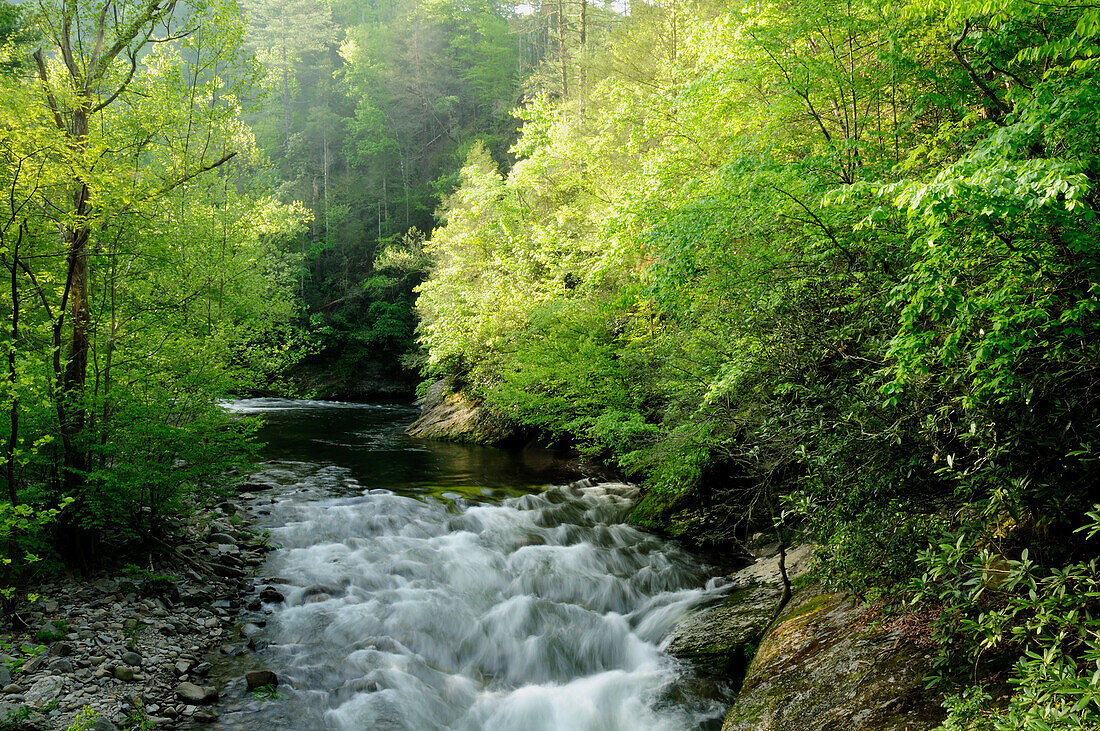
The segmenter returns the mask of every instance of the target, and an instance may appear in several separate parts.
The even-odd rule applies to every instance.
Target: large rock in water
[[[493,444],[503,441],[513,434],[509,426],[482,406],[469,400],[459,393],[451,393],[448,382],[441,380],[433,384],[426,395],[418,402],[422,408],[421,416],[407,429],[409,434],[419,437],[485,444]]]
[[[936,695],[924,691],[924,679],[931,667],[932,653],[904,640],[900,632],[877,632],[859,621],[867,608],[858,606],[849,594],[823,594],[811,588],[797,593],[765,634],[749,668],[741,690],[722,727],[723,731],[822,731],[834,729],[878,731],[920,731],[938,726],[944,716]]]
[[[719,604],[696,613],[677,626],[666,648],[671,655],[691,662],[710,672],[727,676],[742,676],[764,631],[775,615],[781,594],[780,586],[772,584],[758,584],[740,589],[729,595]]]

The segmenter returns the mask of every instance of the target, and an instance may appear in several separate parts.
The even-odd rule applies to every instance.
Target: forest
[[[0,4],[0,330],[0,583],[6,608],[24,602],[37,577],[96,562],[177,530],[182,517],[219,495],[218,475],[250,464],[255,423],[225,417],[219,399],[254,393],[368,398],[441,384],[505,422],[516,438],[569,448],[643,486],[633,523],[705,548],[736,552],[754,532],[816,543],[816,579],[924,623],[939,659],[930,683],[948,713],[942,729],[1095,728],[1100,722],[1100,502],[1096,486],[1100,416],[1100,7],[1063,0],[898,0],[647,1],[546,0],[518,5],[477,0],[192,0],[46,0]]]

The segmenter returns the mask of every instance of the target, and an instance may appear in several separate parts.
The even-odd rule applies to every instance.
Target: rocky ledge
[[[269,585],[259,594],[250,575],[270,548],[263,537],[241,527],[247,511],[236,503],[222,502],[202,529],[193,528],[187,540],[145,556],[145,568],[132,565],[90,581],[55,581],[35,588],[42,598],[0,625],[0,729],[66,729],[82,714],[96,718],[82,727],[103,731],[124,727],[186,727],[218,720],[216,704],[223,691],[209,674],[217,657],[240,655],[260,649],[254,636],[265,623],[264,603],[282,601],[282,595]],[[258,501],[263,485],[244,485],[238,502]],[[258,678],[273,686],[279,681],[269,674],[245,680],[252,691]]]
[[[495,444],[506,440],[512,436],[512,428],[483,406],[468,399],[460,393],[454,393],[449,383],[441,380],[433,384],[426,395],[417,402],[422,408],[421,416],[407,429],[411,435],[424,438],[483,444]]]
[[[944,716],[937,697],[925,690],[925,679],[932,666],[932,651],[924,637],[903,622],[877,623],[873,608],[857,602],[850,594],[827,592],[812,584],[800,587],[781,611],[778,606],[781,594],[777,555],[761,557],[754,564],[732,575],[734,590],[719,604],[700,611],[683,621],[670,638],[666,649],[672,654],[724,678],[740,690],[723,724],[723,731],[769,731],[845,729],[873,731],[920,731],[937,727]],[[812,550],[804,545],[788,553],[788,573],[795,579],[805,572]]]

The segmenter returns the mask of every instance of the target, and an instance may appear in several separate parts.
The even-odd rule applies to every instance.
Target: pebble
[[[7,709],[18,710],[22,704],[44,709],[31,720],[41,728],[70,728],[82,707],[89,706],[100,716],[91,731],[118,731],[115,724],[140,703],[153,727],[180,723],[215,724],[221,714],[210,705],[218,702],[219,692],[205,677],[213,668],[202,659],[220,648],[233,655],[248,652],[242,644],[221,644],[240,634],[242,642],[259,633],[264,621],[242,609],[247,603],[284,601],[282,594],[272,586],[261,600],[250,582],[237,581],[264,560],[265,549],[247,533],[235,530],[226,519],[215,517],[204,541],[177,546],[178,552],[206,565],[228,580],[210,578],[183,564],[150,566],[150,570],[175,577],[171,590],[165,597],[145,595],[144,577],[105,577],[88,584],[57,579],[34,588],[47,598],[32,608],[47,610],[22,612],[30,628],[4,638],[13,645],[0,656],[0,727]],[[32,634],[43,627],[52,632],[63,631],[44,654]],[[230,515],[240,509],[228,503],[222,509]],[[179,690],[191,686],[189,698],[180,698]],[[20,668],[12,673],[9,663]]]

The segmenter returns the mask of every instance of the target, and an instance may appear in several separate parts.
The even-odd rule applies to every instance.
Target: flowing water
[[[569,463],[545,450],[508,451],[413,440],[402,433],[417,411],[410,407],[253,399],[228,403],[231,412],[264,414],[268,461],[254,479],[275,486],[252,512],[280,549],[270,554],[263,575],[280,579],[286,602],[272,605],[259,638],[267,647],[240,663],[274,670],[281,680],[278,699],[251,699],[239,688],[219,726],[228,729],[498,729],[507,731],[717,728],[729,700],[725,688],[699,676],[660,650],[671,629],[689,610],[722,594],[720,583],[703,561],[676,545],[624,524],[635,490],[628,485],[581,480]]]

